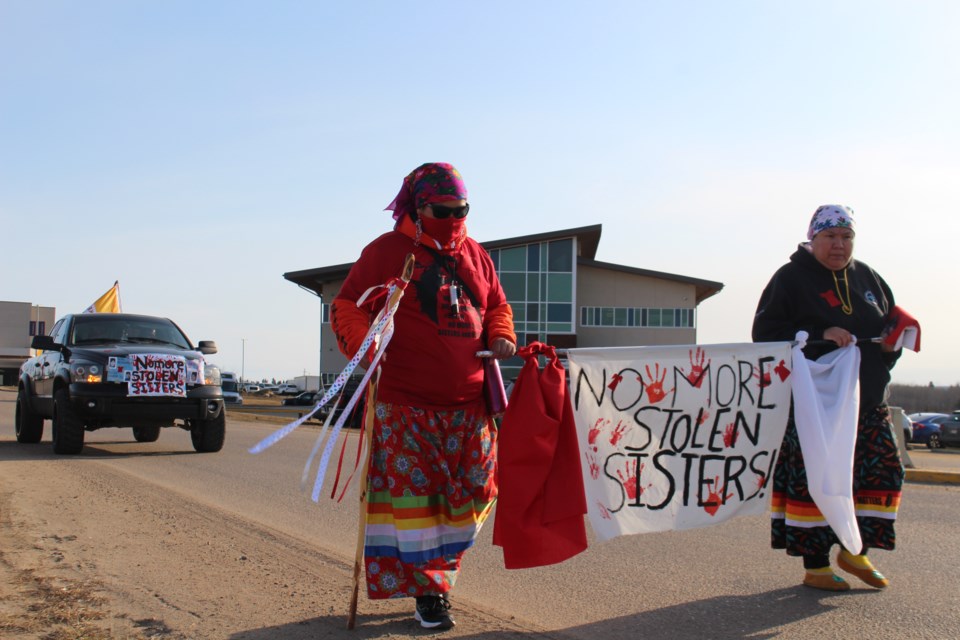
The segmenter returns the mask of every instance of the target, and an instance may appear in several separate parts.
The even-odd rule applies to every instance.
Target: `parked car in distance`
[[[940,423],[941,433],[941,442],[942,446],[955,447],[960,447],[960,412],[954,412],[948,419]]]
[[[284,399],[281,405],[288,406],[294,406],[313,407],[323,396],[325,391],[308,391],[299,394],[295,397]],[[362,377],[358,376],[351,376],[346,382],[340,401],[335,410],[334,421],[338,420],[343,410],[356,390]],[[344,426],[359,427],[363,416],[364,397],[360,397],[353,408]],[[322,407],[314,414],[313,419],[325,422],[331,409],[337,401],[336,396],[326,405]]]
[[[912,442],[918,444],[926,444],[927,447],[932,449],[939,448],[943,446],[941,439],[941,424],[950,419],[950,415],[941,413],[929,412],[912,413],[908,416],[913,423],[913,437]]]
[[[107,427],[130,427],[137,442],[156,442],[162,428],[176,426],[190,432],[194,449],[199,452],[221,451],[226,433],[220,370],[205,361],[204,355],[218,352],[213,341],[200,341],[195,347],[175,323],[167,318],[118,313],[67,314],[56,323],[48,336],[34,336],[31,346],[43,352],[21,365],[14,422],[17,441],[21,443],[41,442],[45,420],[51,420],[53,453],[73,455],[82,453],[85,432]]]
[[[316,391],[308,391],[299,394],[293,397],[287,398],[282,401],[282,406],[312,406],[323,395],[318,396]]]
[[[279,395],[296,395],[300,394],[302,390],[300,389],[294,384],[285,383],[278,386],[275,392]]]
[[[891,422],[895,429],[895,431],[903,435],[898,435],[898,439],[902,436],[903,449],[909,448],[908,444],[912,442],[913,434],[912,421],[906,415],[901,407],[893,406],[889,406]]]
[[[255,393],[260,391],[262,387],[258,384],[252,383],[244,383],[242,386],[243,391],[247,393]]]

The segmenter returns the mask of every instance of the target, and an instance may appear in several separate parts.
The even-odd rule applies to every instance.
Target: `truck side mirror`
[[[204,340],[199,341],[197,350],[203,354],[214,354],[218,352],[218,348],[215,342],[216,341]]]
[[[60,351],[62,346],[63,345],[56,344],[51,336],[43,335],[36,335],[32,337],[31,348],[42,350],[53,350]]]

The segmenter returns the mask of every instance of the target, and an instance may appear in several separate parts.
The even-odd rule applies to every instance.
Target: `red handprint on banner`
[[[731,448],[735,445],[738,435],[738,431],[735,423],[729,423],[724,432],[723,439],[725,447]]]
[[[585,454],[588,463],[588,467],[591,478],[595,480],[599,478],[600,470],[599,463],[595,455],[592,452],[588,451]]]
[[[777,374],[782,382],[792,373],[785,365],[785,361],[781,359],[778,365],[774,370]]]
[[[718,491],[719,477],[715,477],[706,500],[703,504],[703,508],[709,515],[714,516],[719,509],[720,506],[733,496],[733,494],[723,495],[726,491],[726,485]]]
[[[706,410],[702,410],[698,415],[697,420],[697,426],[702,425],[708,420],[710,416],[710,412]]]
[[[758,368],[754,369],[752,377],[759,381],[759,388],[763,388],[767,387],[771,385],[771,378],[769,372],[763,372],[761,377],[762,368]]]
[[[652,487],[652,482],[645,487],[641,487],[638,482],[637,460],[633,459],[626,462],[624,470],[626,475],[617,469],[617,474],[621,481],[628,498],[631,501],[635,501],[646,489]],[[642,473],[644,466],[642,463],[639,467],[639,473]]]
[[[762,473],[759,473],[756,478],[756,485],[757,491],[762,490],[766,483],[766,475]]]
[[[615,391],[620,382],[623,380],[623,376],[618,373],[613,373],[611,381],[607,386],[611,391]]]
[[[685,371],[682,367],[680,372],[684,373],[688,381],[696,388],[701,388],[703,380],[706,359],[705,358],[705,352],[698,346],[695,353],[690,349],[689,356],[691,367],[691,372],[687,375]]]
[[[612,446],[616,446],[626,433],[628,426],[624,423],[619,420],[617,426],[613,430],[610,437],[609,441]]]
[[[597,439],[601,431],[602,427],[610,423],[612,421],[601,419],[597,419],[594,425],[588,432],[588,445],[595,445]]]
[[[661,375],[659,364],[655,362],[655,368],[654,373],[650,372],[649,365],[645,365],[646,374],[651,379],[645,382],[641,375],[638,379],[645,384],[645,389],[650,403],[655,404],[664,399],[668,393],[673,392],[672,388],[665,392],[663,388],[663,383],[667,374],[667,368],[665,367]]]

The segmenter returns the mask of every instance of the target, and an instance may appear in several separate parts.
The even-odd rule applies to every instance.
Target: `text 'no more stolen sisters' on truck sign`
[[[590,523],[601,540],[621,535],[708,526],[738,515],[760,514],[767,509],[772,473],[786,425],[791,395],[789,342],[690,346],[572,349],[568,352],[571,390],[581,450]]]
[[[187,371],[186,357],[161,354],[140,354],[127,357],[111,357],[107,365],[108,379],[127,382],[129,396],[169,396],[186,397]],[[193,376],[194,380],[198,374],[194,372]]]

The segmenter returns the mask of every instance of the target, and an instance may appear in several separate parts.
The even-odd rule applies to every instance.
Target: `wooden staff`
[[[347,629],[351,630],[355,628],[359,593],[360,577],[363,570],[363,561],[364,557],[367,495],[369,488],[369,468],[373,445],[373,432],[377,387],[380,372],[378,369],[371,381],[367,394],[364,418],[364,441],[367,448],[361,476],[359,494],[359,520],[354,567],[352,592],[348,616]],[[406,256],[401,279],[405,286],[412,278],[415,261],[414,256],[411,252]],[[404,293],[404,287],[397,287],[384,305],[384,309],[389,310],[394,304],[398,304]]]

